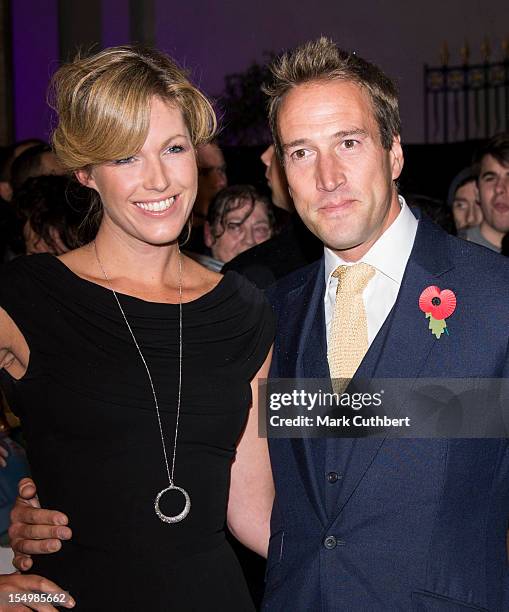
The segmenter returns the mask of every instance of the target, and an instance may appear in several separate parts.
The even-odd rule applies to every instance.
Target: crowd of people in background
[[[184,253],[213,272],[237,271],[263,289],[295,270],[318,259],[323,254],[323,245],[307,228],[295,212],[284,170],[273,145],[268,146],[259,159],[265,166],[266,185],[246,184],[229,184],[224,154],[218,140],[196,146],[196,161],[198,173],[198,191],[182,248]],[[6,262],[22,256],[43,253],[60,255],[94,241],[101,217],[91,214],[90,198],[92,192],[66,173],[49,144],[35,138],[0,147],[0,262]],[[447,197],[441,200],[422,194],[402,193],[411,207],[417,207],[449,233],[509,257],[509,133],[499,133],[480,146],[470,166],[463,169],[451,180]],[[2,412],[9,409],[1,396]],[[8,527],[0,524],[0,537]],[[266,196],[268,186],[272,197]],[[9,520],[4,512],[3,521]]]
[[[242,185],[228,185],[227,170],[224,155],[217,140],[197,148],[198,192],[192,215],[192,224],[184,249],[203,265],[219,272],[224,265],[241,272],[245,269],[253,282],[265,286],[301,265],[314,261],[320,254],[312,246],[313,239],[292,214],[294,209],[282,167],[271,144],[261,155],[261,161],[266,167],[265,175],[272,198],[266,198],[264,186]],[[65,176],[55,155],[47,143],[35,138],[18,142],[0,149],[0,259],[5,262],[19,255],[43,252],[59,254],[92,240],[94,230],[93,220],[87,218],[89,194],[73,177]],[[442,201],[423,194],[404,194],[411,205],[420,208],[433,220],[450,233],[503,254],[509,254],[509,225],[506,220],[508,203],[507,168],[509,161],[509,134],[500,132],[479,148],[471,165],[461,170],[451,181],[447,198]],[[297,223],[299,232],[294,241],[284,242],[285,251],[274,251],[277,261],[259,260],[262,250],[258,249],[239,259],[239,267],[235,259],[241,254],[280,234],[295,233]],[[281,258],[296,261],[288,267]],[[295,252],[304,250],[310,253],[297,256]],[[282,219],[276,212],[284,210]]]

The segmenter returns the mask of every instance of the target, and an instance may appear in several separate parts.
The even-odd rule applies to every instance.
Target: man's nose
[[[222,169],[215,169],[214,174],[215,180],[215,184],[218,189],[222,189],[226,187],[227,185],[227,179],[225,171]]]
[[[466,211],[465,219],[465,223],[467,227],[472,227],[475,225],[476,221],[476,217],[474,208],[476,205],[474,202],[473,204],[469,204]]]
[[[269,167],[271,163],[273,155],[274,155],[274,145],[270,145],[267,149],[264,150],[260,157],[261,160],[263,164],[267,167]]]
[[[330,192],[335,191],[338,187],[346,182],[346,178],[344,170],[340,161],[336,156],[329,154],[318,154],[318,157],[316,171],[316,185],[319,190]]]
[[[254,246],[256,243],[256,238],[254,233],[256,228],[244,227],[244,230],[243,243],[249,247]]]
[[[497,177],[495,184],[495,192],[498,193],[503,193],[508,191],[509,187],[509,177],[505,176],[501,176]]]

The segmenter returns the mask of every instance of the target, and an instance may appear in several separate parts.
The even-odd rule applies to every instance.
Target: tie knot
[[[360,263],[351,266],[341,265],[336,268],[332,275],[338,279],[338,292],[357,294],[362,293],[365,288],[375,273],[375,269],[367,263]]]

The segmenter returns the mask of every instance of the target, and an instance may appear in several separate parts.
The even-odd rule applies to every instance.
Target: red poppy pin
[[[449,335],[445,319],[452,315],[456,307],[456,297],[453,291],[449,289],[440,290],[438,286],[428,286],[421,294],[419,300],[419,306],[429,320],[429,328],[438,340],[444,332]]]

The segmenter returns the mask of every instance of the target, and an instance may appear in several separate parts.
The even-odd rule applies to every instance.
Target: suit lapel
[[[428,322],[418,305],[419,296],[424,289],[432,284],[440,286],[439,277],[452,268],[448,247],[448,235],[425,218],[421,218],[413,247],[396,302],[383,325],[369,349],[354,378],[403,378],[414,379],[418,377],[438,341],[428,328]],[[357,487],[382,446],[385,438],[361,438],[352,441],[353,447],[350,464],[339,493],[335,511],[336,518]],[[333,453],[334,444],[329,444],[327,453]]]
[[[284,322],[284,346],[279,347],[287,365],[279,370],[281,378],[316,378],[329,379],[329,373],[326,354],[326,338],[323,303],[324,281],[324,269],[323,260],[312,267],[304,283],[288,295],[285,308],[280,315],[280,321]],[[317,439],[294,439],[290,441],[299,469],[299,473],[315,511],[323,525],[327,523],[327,518],[324,505],[323,486],[320,475],[323,471],[325,440]]]

